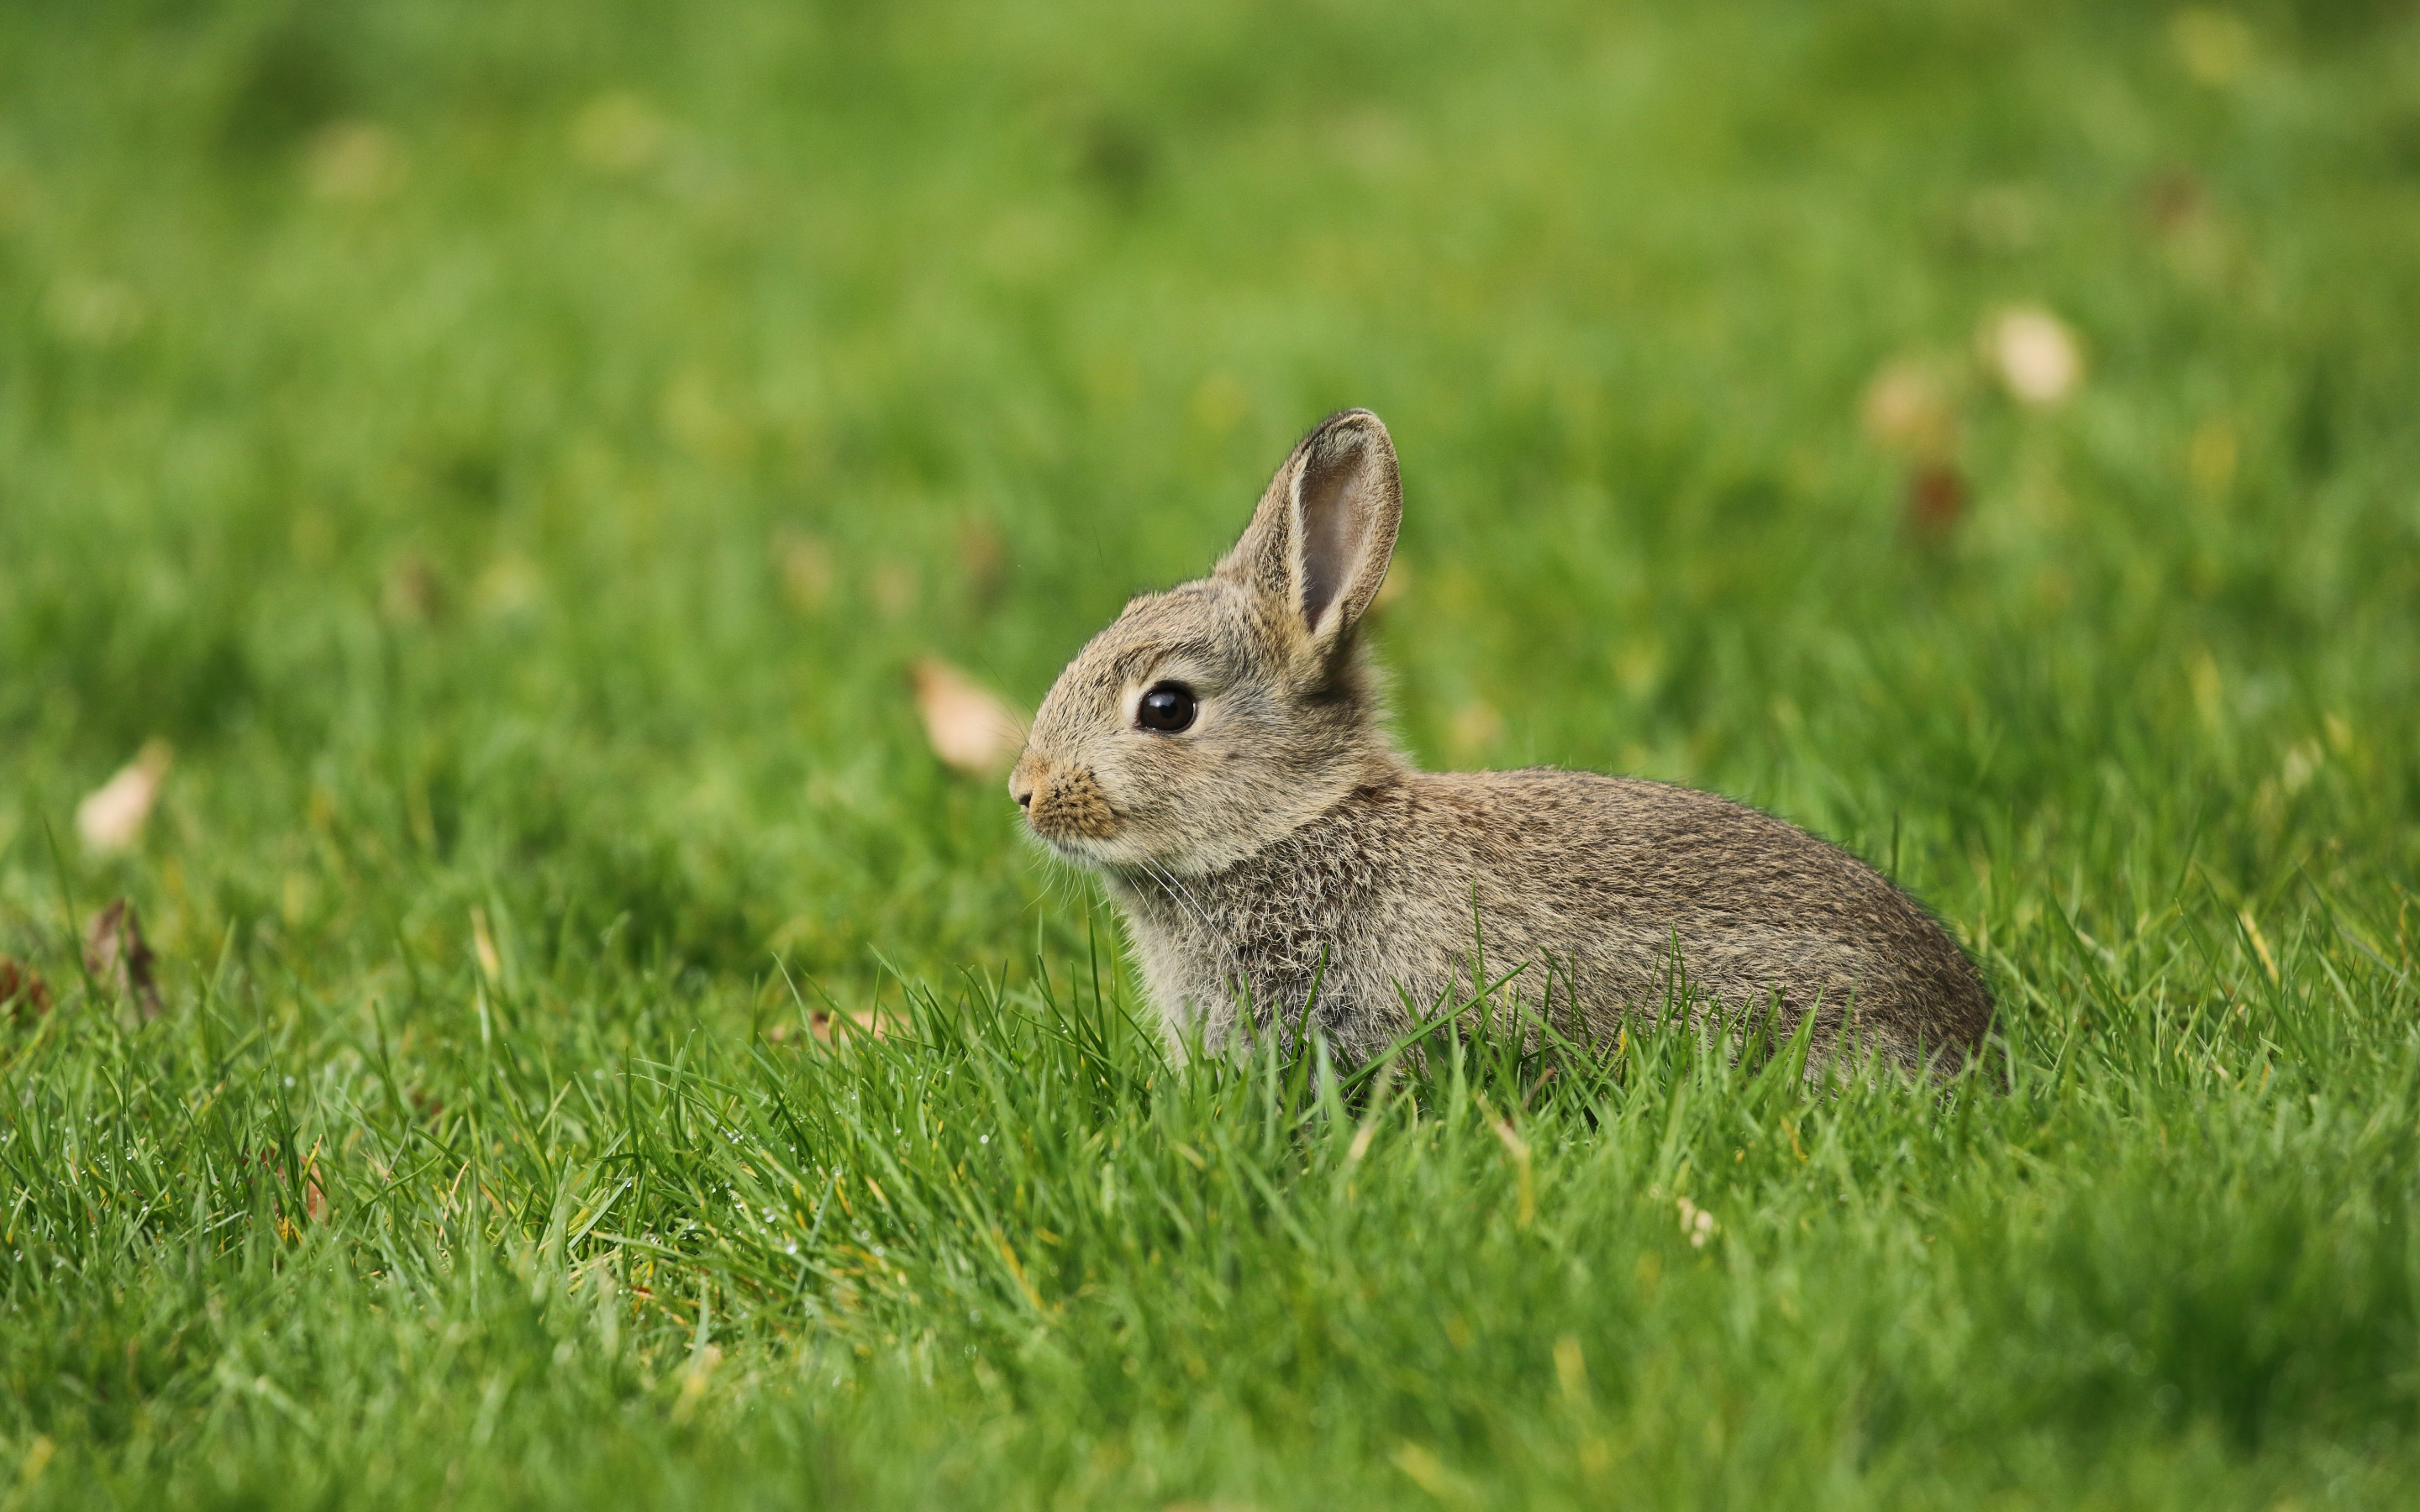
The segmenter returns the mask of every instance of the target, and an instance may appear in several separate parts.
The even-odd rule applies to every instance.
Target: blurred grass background
[[[705,1043],[730,1057],[792,1000],[773,960],[856,1008],[910,980],[1085,958],[1083,898],[1022,848],[999,787],[951,775],[924,748],[906,669],[939,654],[1028,704],[1128,593],[1198,572],[1231,540],[1290,440],[1330,409],[1367,404],[1394,429],[1409,490],[1397,595],[1375,630],[1408,744],[1430,764],[1596,766],[1719,787],[1844,840],[1928,897],[1985,961],[2019,1029],[2107,1121],[2044,1138],[2075,1169],[2149,1161],[2218,1082],[2147,1098],[2133,1036],[2164,1012],[2213,1014],[2263,1079],[2219,1145],[2321,1095],[2375,1135],[2409,1106],[2420,743],[2420,17],[2410,4],[1608,6],[592,5],[156,3],[0,11],[0,950],[45,973],[64,1006],[8,1049],[18,1139],[44,1118],[133,1119],[97,1091],[128,1077],[191,1115],[244,1065],[265,1099],[191,1160],[383,1129],[419,1079],[439,1137],[492,1095],[488,996],[518,995],[542,1085]],[[27,1323],[9,1443],[70,1445],[134,1499],[220,1432],[182,1303],[128,1274],[158,1229],[106,1242],[84,1226],[68,1176],[14,1165],[11,1304]],[[81,1000],[70,919],[122,893],[141,909],[171,1012],[135,1028]],[[2262,1487],[2256,1431],[2204,1481],[2114,1469],[2065,1436],[2001,1477],[2132,1502]],[[2083,378],[2056,404],[2012,397],[1978,335],[2011,306],[2051,311],[2082,352]],[[76,841],[75,804],[155,738],[176,757],[139,845],[103,856]],[[132,1441],[73,1340],[104,1295],[166,1359]],[[2412,1340],[2408,1174],[2370,1191],[2383,1301],[2342,1335]],[[1379,1414],[1367,1451],[1395,1494],[1486,1497],[1488,1472],[1389,1457]],[[378,1310],[359,1234],[314,1251],[337,1278],[321,1338]],[[1871,1465],[1816,1432],[1796,1483],[1856,1501]],[[2411,1427],[2414,1367],[2398,1354],[2352,1418],[2367,1433]],[[1085,1497],[1061,1460],[1004,1458],[1000,1497]],[[284,1450],[248,1447],[220,1467],[224,1495],[267,1495]],[[1889,1186],[1883,1123],[1848,1137],[1864,1194]],[[1892,375],[1916,387],[1920,439],[1875,408]],[[2286,1149],[2246,1200],[2299,1201]],[[2226,1018],[2257,988],[2288,1006],[2265,1024]],[[21,1235],[76,1255],[74,1293]],[[613,1411],[667,1411],[653,1374]],[[2295,1149],[2349,1148],[2316,1114]],[[318,1111],[274,1112],[294,1075]],[[472,910],[500,936],[483,972]],[[220,1231],[200,1204],[179,1242]]]

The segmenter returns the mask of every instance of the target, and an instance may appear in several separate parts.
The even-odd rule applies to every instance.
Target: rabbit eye
[[[1162,733],[1180,733],[1194,723],[1199,706],[1191,690],[1180,685],[1171,683],[1154,686],[1142,696],[1138,709],[1137,721],[1143,729]]]

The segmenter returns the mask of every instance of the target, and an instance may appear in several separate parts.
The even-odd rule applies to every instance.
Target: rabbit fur
[[[1955,1069],[1984,1041],[1993,1007],[1976,967],[1921,905],[1848,853],[1776,818],[1713,795],[1658,782],[1556,769],[1443,774],[1415,770],[1388,738],[1374,672],[1355,631],[1383,580],[1401,520],[1400,471],[1388,434],[1374,413],[1349,409],[1313,428],[1277,472],[1238,543],[1207,578],[1135,599],[1074,658],[1040,706],[1009,783],[1033,834],[1057,855],[1096,869],[1126,919],[1133,954],[1171,1042],[1238,1051],[1267,1032],[1286,1042],[1311,1023],[1344,1061],[1365,1061],[1441,1005],[1449,1008],[1518,966],[1513,990],[1567,1033],[1609,1034],[1626,1016],[1709,1023],[1766,1012],[1787,1032],[1811,1012],[1810,1041],[1820,1055],[1879,1053],[1911,1068]],[[1143,727],[1137,711],[1146,692],[1172,685],[1193,696],[1192,723],[1175,733]]]

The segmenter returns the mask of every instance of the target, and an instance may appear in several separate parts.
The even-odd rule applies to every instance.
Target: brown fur
[[[1401,515],[1395,452],[1375,415],[1347,410],[1315,428],[1279,470],[1240,542],[1210,578],[1135,600],[1073,660],[1043,704],[1010,784],[1034,833],[1059,854],[1098,868],[1126,917],[1136,958],[1172,1040],[1194,1028],[1213,1046],[1240,1047],[1254,1031],[1290,1032],[1318,980],[1314,1022],[1346,1058],[1364,1059],[1411,1026],[1411,1012],[1469,994],[1482,967],[1490,979],[1519,965],[1516,991],[1564,1026],[1607,1030],[1625,1013],[1664,1014],[1681,985],[1731,1012],[1775,1010],[1784,1030],[1811,1011],[1818,1050],[1873,1047],[1907,1064],[1960,1065],[1989,1032],[1993,1005],[1973,964],[1921,906],[1852,856],[1780,820],[1708,794],[1631,779],[1552,770],[1435,775],[1413,770],[1386,737],[1373,676],[1352,631],[1382,581]],[[1195,691],[1200,715],[1181,734],[1140,729],[1135,706],[1146,688],[1172,680]]]

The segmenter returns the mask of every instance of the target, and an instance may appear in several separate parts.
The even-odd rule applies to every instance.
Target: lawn
[[[2412,5],[2273,1],[2229,11],[2043,0],[1187,7],[699,0],[686,6],[114,1],[0,13],[0,1507],[710,1505],[2319,1507],[2420,1500],[2420,38]],[[1572,764],[1716,787],[1842,841],[1920,893],[1981,962],[2000,1001],[2000,1071],[1940,1091],[1889,1081],[1823,1090],[1652,1034],[1546,1079],[1480,1006],[1421,1061],[1364,1080],[1325,1060],[1170,1064],[1095,888],[1024,842],[1000,781],[954,773],[926,746],[908,670],[939,656],[1026,708],[1127,594],[1205,568],[1297,433],[1346,404],[1387,418],[1408,491],[1393,593],[1373,625],[1406,747],[1431,765]],[[81,944],[123,898],[149,939],[151,991]],[[160,781],[145,824],[80,805],[130,764]]]

